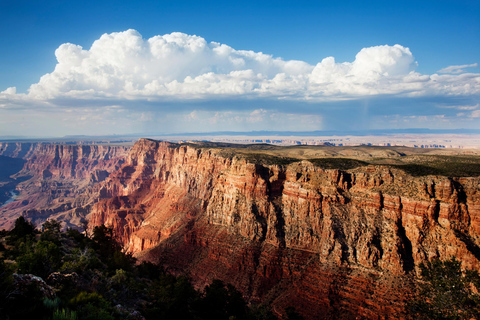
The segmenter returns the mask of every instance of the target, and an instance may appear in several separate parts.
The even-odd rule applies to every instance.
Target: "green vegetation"
[[[185,143],[185,144],[199,149],[219,149],[219,155],[231,159],[235,157],[244,159],[249,162],[261,165],[285,165],[304,160],[312,162],[316,166],[327,169],[333,169],[348,170],[367,165],[382,165],[399,169],[413,176],[437,175],[451,177],[463,177],[480,176],[480,157],[475,155],[466,155],[456,154],[452,149],[450,154],[441,154],[439,150],[399,147],[386,147],[364,146],[351,147],[319,146],[277,146],[265,144],[240,144],[209,142]]]
[[[436,156],[416,155],[394,160],[399,164],[390,164],[387,159],[381,159],[361,160],[349,158],[337,157],[313,158],[306,160],[318,167],[326,169],[333,169],[348,170],[372,164],[383,165],[402,170],[413,176],[420,176],[435,175],[451,177],[465,177],[480,176],[480,157],[456,156]],[[291,163],[304,160],[299,158],[285,157],[264,153],[230,153],[223,151],[222,155],[226,155],[232,157],[235,155],[243,158],[252,163],[263,165],[287,165]]]
[[[442,175],[442,171],[441,170],[434,167],[418,164],[407,164],[403,165],[393,165],[392,167],[402,170],[406,173],[411,175],[419,177],[420,176],[435,175]]]
[[[312,159],[308,160],[316,166],[326,169],[335,169],[346,170],[353,169],[357,167],[366,166],[370,164],[366,162],[354,159],[344,158],[320,158],[316,159]]]
[[[261,165],[287,165],[289,164],[300,160],[298,159],[286,157],[279,157],[267,154],[261,153],[248,153],[239,155],[240,156],[248,161],[248,162]]]
[[[277,319],[267,306],[248,306],[239,291],[235,287],[216,279],[202,290],[196,290],[187,277],[170,275],[154,264],[144,262],[139,265],[131,255],[123,253],[120,246],[115,240],[112,230],[104,226],[95,227],[91,239],[76,230],[61,232],[60,223],[53,220],[43,223],[41,234],[31,223],[20,217],[15,223],[14,229],[8,232],[2,231],[1,235],[6,238],[7,245],[0,260],[0,319],[20,319],[87,320],[142,319],[226,319],[259,319],[272,320]],[[289,319],[297,319],[298,314],[289,310]]]
[[[408,158],[403,161],[414,162],[400,165],[395,165],[394,167],[401,169],[413,176],[438,175],[452,177],[467,177],[480,176],[480,158],[472,156],[416,156],[411,159]]]
[[[441,319],[450,320],[473,319],[480,319],[480,296],[477,289],[480,288],[480,277],[477,271],[470,271],[462,272],[459,262],[454,258],[450,260],[445,261],[435,260],[421,265],[421,279],[419,282],[418,289],[415,297],[407,307],[410,315],[412,319]]]

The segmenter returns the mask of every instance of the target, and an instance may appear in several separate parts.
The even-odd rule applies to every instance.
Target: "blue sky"
[[[2,0],[0,6],[0,135],[59,136],[70,134],[113,134],[155,132],[282,130],[301,131],[310,130],[410,128],[453,129],[458,128],[480,128],[480,1],[466,1],[246,1],[240,2],[210,1],[42,1]]]

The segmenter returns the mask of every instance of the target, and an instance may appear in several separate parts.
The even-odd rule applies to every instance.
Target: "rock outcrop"
[[[104,180],[113,171],[117,170],[124,162],[129,150],[128,146],[90,145],[69,145],[49,143],[9,142],[0,142],[0,155],[9,159],[23,159],[23,168],[8,179],[3,187],[4,193],[17,192],[16,200],[0,208],[0,229],[8,229],[12,227],[14,221],[19,215],[23,215],[30,220],[40,226],[47,218],[55,218],[65,222],[65,226],[80,228],[91,206],[98,198],[94,185]]]
[[[27,161],[23,169],[23,173],[46,178],[50,177],[71,178],[82,179],[96,176],[98,178],[100,172],[110,172],[119,168],[129,151],[129,147],[123,146],[95,145],[73,145],[46,143],[1,142],[0,143],[0,155],[12,158],[20,158]]]
[[[480,177],[452,178],[437,176],[413,177],[400,170],[384,166],[367,166],[345,171],[317,167],[306,161],[293,163],[287,166],[254,164],[240,158],[222,156],[219,150],[141,139],[133,147],[125,163],[97,187],[102,200],[94,205],[90,219],[90,228],[103,224],[113,227],[116,235],[127,251],[142,259],[158,262],[173,272],[189,274],[199,286],[217,278],[235,284],[250,301],[266,301],[272,304],[275,312],[281,314],[286,306],[294,306],[308,318],[402,318],[402,309],[410,291],[409,275],[417,273],[421,263],[434,258],[447,259],[455,255],[466,269],[480,269]]]
[[[18,158],[27,159],[33,155],[35,148],[41,143],[29,142],[0,142],[0,155],[13,158]]]

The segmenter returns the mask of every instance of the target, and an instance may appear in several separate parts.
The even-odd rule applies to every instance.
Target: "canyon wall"
[[[81,179],[91,177],[92,173],[100,171],[110,172],[118,169],[123,162],[129,151],[129,147],[123,146],[95,145],[70,145],[46,143],[1,142],[0,143],[0,156],[5,156],[13,158],[20,158],[28,161],[23,167],[23,173],[35,176],[69,178]]]
[[[47,143],[13,142],[0,142],[0,156],[23,160],[23,169],[4,180],[4,192],[9,193],[13,192],[18,193],[14,201],[0,207],[0,229],[10,229],[13,225],[14,220],[21,214],[39,226],[48,218],[54,218],[63,221],[67,227],[81,228],[92,204],[98,200],[98,193],[95,188],[95,184],[104,180],[111,172],[119,169],[129,152],[129,147],[125,146],[91,145],[70,145]]]
[[[250,163],[238,157],[224,157],[220,150],[141,139],[135,144],[123,165],[96,187],[101,200],[92,207],[89,228],[103,224],[112,227],[125,249],[141,259],[158,262],[173,273],[188,273],[199,287],[216,278],[232,283],[251,301],[272,303],[274,313],[282,314],[285,307],[294,306],[307,318],[346,319],[360,317],[371,318],[401,318],[403,307],[411,289],[411,275],[417,273],[421,263],[434,258],[447,259],[455,255],[466,269],[480,269],[480,178],[451,178],[436,176],[413,177],[400,170],[382,166],[367,166],[345,171],[316,167],[306,160],[285,166],[274,165],[266,166]]]
[[[33,155],[35,148],[41,143],[29,142],[0,142],[0,155],[13,158],[17,158],[26,159]]]

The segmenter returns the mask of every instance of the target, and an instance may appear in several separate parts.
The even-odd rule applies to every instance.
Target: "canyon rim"
[[[326,318],[400,318],[405,316],[405,305],[411,295],[420,264],[436,259],[446,260],[456,256],[464,269],[478,270],[480,266],[480,177],[450,177],[439,175],[412,175],[399,167],[386,164],[369,164],[359,160],[344,168],[331,168],[314,161],[235,152],[215,144],[190,143],[180,144],[141,138],[132,147],[5,144],[0,148],[5,156],[24,159],[25,163],[17,177],[26,176],[18,185],[20,192],[18,200],[2,206],[4,225],[20,214],[38,223],[52,217],[66,222],[67,226],[79,228],[88,220],[88,230],[100,225],[111,227],[125,251],[144,261],[154,262],[175,275],[187,274],[199,288],[216,278],[235,285],[250,302],[270,304],[276,313],[283,314],[286,308],[293,306],[307,319]],[[396,159],[406,155],[392,149],[374,149],[370,152]],[[48,196],[39,196],[48,189]],[[12,216],[6,220],[6,211]]]

